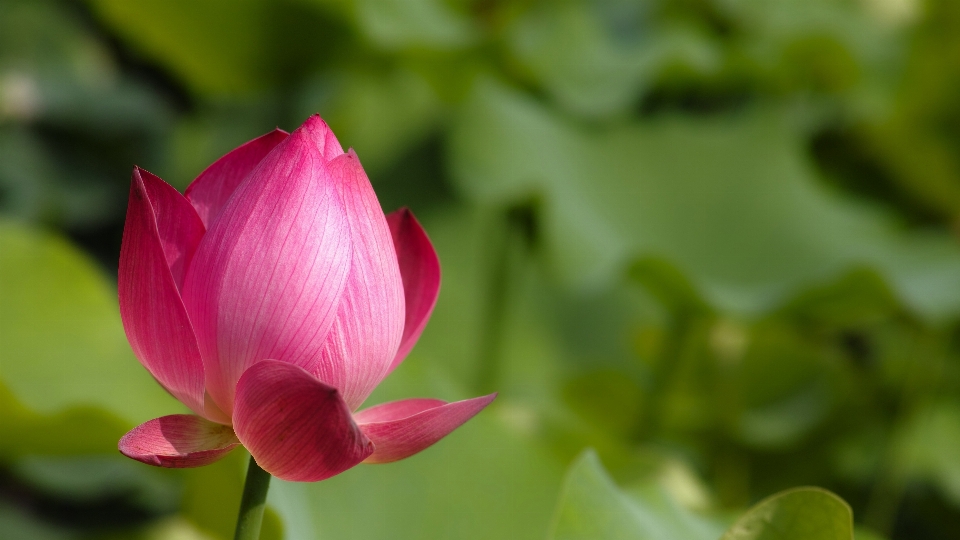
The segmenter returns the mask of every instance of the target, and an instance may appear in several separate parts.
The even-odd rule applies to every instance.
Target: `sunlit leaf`
[[[804,143],[785,111],[756,109],[737,115],[703,119],[671,117],[599,132],[580,129],[526,98],[489,82],[479,83],[452,137],[452,167],[465,192],[476,199],[504,204],[539,196],[545,201],[541,216],[551,261],[562,277],[579,284],[607,282],[632,259],[647,256],[663,257],[679,267],[712,304],[731,311],[754,312],[770,308],[797,287],[808,287],[859,265],[870,265],[888,280],[897,296],[914,309],[931,317],[960,311],[960,289],[954,276],[960,273],[960,250],[947,236],[903,233],[888,216],[827,192],[816,178],[804,154]]]
[[[181,406],[160,387],[132,356],[121,325],[114,287],[91,261],[63,240],[53,235],[35,231],[8,221],[0,221],[0,317],[4,322],[0,327],[0,341],[3,345],[0,358],[0,378],[16,398],[31,410],[41,413],[54,413],[69,407],[97,406],[131,423],[182,410]]]
[[[587,451],[574,462],[567,474],[550,536],[550,540],[590,540],[595,539],[620,540],[714,540],[722,530],[717,524],[699,516],[681,506],[656,484],[645,486],[631,496],[621,491],[605,471],[594,451]]]
[[[93,4],[98,14],[130,42],[147,55],[166,64],[198,91],[218,95],[239,95],[264,86],[268,65],[265,22],[269,5],[260,0],[173,0],[152,0],[132,3],[121,0],[94,0]]]
[[[851,509],[843,500],[828,491],[818,488],[796,488],[782,492],[760,502],[739,519],[723,536],[720,540],[853,540],[854,536]]]

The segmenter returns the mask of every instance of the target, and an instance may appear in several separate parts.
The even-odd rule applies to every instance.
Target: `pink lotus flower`
[[[425,449],[474,416],[494,399],[495,394],[452,403],[434,399],[411,399],[387,403],[354,412],[382,380],[404,359],[425,327],[439,292],[440,266],[430,240],[407,209],[385,216],[354,151],[345,153],[329,127],[316,115],[291,134],[277,130],[236,148],[209,167],[187,188],[185,196],[146,170],[134,169],[119,266],[119,299],[124,328],[137,358],[163,387],[195,413],[164,416],[139,425],[119,440],[120,452],[136,460],[164,467],[194,467],[212,463],[242,443],[265,471],[285,480],[317,482],[361,463],[383,463],[399,460]]]

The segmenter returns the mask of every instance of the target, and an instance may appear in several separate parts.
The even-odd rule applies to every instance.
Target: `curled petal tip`
[[[319,114],[313,114],[295,131],[305,133],[319,150],[326,161],[328,161],[344,153],[343,149],[329,125],[323,120]]]

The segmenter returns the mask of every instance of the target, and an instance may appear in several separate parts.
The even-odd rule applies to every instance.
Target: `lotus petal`
[[[268,153],[289,135],[282,130],[278,129],[250,141],[236,148],[219,159],[202,172],[186,189],[185,196],[195,208],[204,225],[209,228],[237,187]]]
[[[343,149],[335,135],[326,123],[320,116],[315,114],[308,118],[301,127],[309,136],[314,142],[326,161],[329,161],[343,154]]]
[[[351,266],[350,229],[338,191],[321,153],[303,126],[274,148],[239,186],[201,242],[184,284],[184,302],[195,328],[206,372],[206,389],[225,414],[232,415],[234,389],[242,373],[257,361],[273,358],[305,367],[318,359],[336,315]]]
[[[136,168],[133,175],[119,263],[118,288],[121,317],[129,341],[136,356],[146,368],[171,394],[198,414],[204,414],[204,370],[196,339],[179,291],[185,273],[204,234],[204,228],[192,206],[175,189],[147,171]]]
[[[386,375],[400,342],[404,323],[404,291],[390,230],[374,191],[353,150],[328,162],[331,175],[339,189],[349,223],[353,252],[350,273],[337,316],[322,353],[309,370],[321,380],[341,390],[344,399],[352,409],[357,408]]]
[[[288,363],[274,360],[266,360],[254,365],[245,372],[237,385],[234,424],[237,436],[262,468],[273,475],[288,481],[319,481],[333,476],[358,464],[373,452],[374,447],[353,421],[350,410],[336,389],[318,380],[302,368]]]
[[[441,279],[439,259],[427,235],[410,210],[403,208],[388,215],[387,220],[393,237],[403,283],[405,298],[405,323],[400,346],[391,364],[389,371],[393,370],[400,364],[417,342],[427,323],[438,298]]]
[[[215,423],[194,415],[178,414],[153,419],[136,427],[119,440],[119,450],[128,457],[151,465],[174,468],[198,467],[212,463],[223,457],[240,443],[230,426]]]
[[[365,459],[364,463],[387,463],[403,459],[419,452],[434,444],[481,411],[494,400],[497,394],[492,394],[485,396],[451,403],[430,399],[418,399],[404,400],[382,404],[357,413],[354,417],[361,430],[375,445],[375,452]]]

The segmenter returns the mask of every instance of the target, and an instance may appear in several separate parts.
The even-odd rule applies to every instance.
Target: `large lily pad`
[[[182,407],[159,386],[133,356],[122,329],[114,286],[91,260],[60,238],[7,221],[0,221],[0,318],[0,342],[4,346],[0,358],[0,378],[15,398],[32,411],[49,414],[75,407],[100,408],[132,424],[154,417],[181,411]]]
[[[717,524],[682,507],[656,484],[647,485],[633,497],[621,491],[605,471],[594,451],[587,451],[576,460],[567,474],[550,537],[550,540],[590,540],[595,539],[620,540],[714,540],[722,530]]]
[[[947,235],[902,231],[890,216],[837,195],[822,184],[805,153],[804,139],[788,111],[778,108],[755,108],[733,115],[697,118],[674,116],[598,131],[589,130],[563,119],[528,98],[489,81],[479,82],[451,138],[452,169],[465,193],[478,200],[508,205],[531,199],[543,201],[541,217],[552,263],[561,277],[576,285],[602,284],[623,270],[628,262],[644,257],[661,257],[676,265],[715,307],[752,314],[773,307],[793,291],[835,278],[854,267],[869,266],[890,282],[893,293],[917,312],[934,317],[960,312],[960,250]]]

